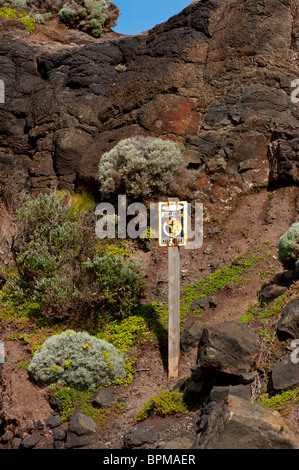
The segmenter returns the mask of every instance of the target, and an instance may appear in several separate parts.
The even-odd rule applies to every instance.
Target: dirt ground
[[[180,249],[181,270],[182,274],[181,285],[182,290],[186,286],[229,264],[238,254],[246,254],[249,250],[258,249],[260,253],[267,253],[264,259],[250,271],[245,288],[238,286],[224,289],[216,294],[217,306],[204,311],[200,319],[209,325],[226,320],[235,320],[244,314],[250,304],[256,302],[262,281],[268,281],[283,270],[277,258],[277,248],[280,237],[294,222],[299,220],[298,214],[299,188],[289,187],[280,189],[272,193],[263,189],[258,192],[239,197],[235,206],[229,211],[226,207],[222,209],[210,204],[204,225],[204,239],[203,246],[197,250]],[[174,386],[178,379],[168,379],[167,370],[166,350],[151,346],[134,351],[137,360],[133,367],[137,370],[130,385],[111,387],[116,397],[126,401],[126,412],[108,421],[105,429],[99,429],[99,442],[96,448],[117,449],[122,447],[124,434],[136,424],[133,419],[146,401],[160,392]],[[8,360],[2,367],[2,405],[6,418],[24,425],[30,420],[37,421],[47,419],[52,412],[48,402],[46,388],[36,386],[29,380],[27,370],[17,366],[17,362],[30,360],[30,354],[23,343],[9,338],[13,331],[13,324],[2,324],[1,337],[5,342]],[[162,446],[172,439],[179,437],[194,441],[200,411],[196,409],[189,414],[165,418],[151,417],[137,426],[150,426],[158,437],[156,446]],[[147,252],[141,251],[138,256],[148,270],[148,288],[149,300],[167,297],[167,249],[159,248],[157,241],[153,239]],[[181,352],[179,366],[179,378],[191,376],[190,367],[196,363],[197,348],[193,348],[189,353]],[[294,427],[299,429],[297,408],[289,418]],[[191,311],[186,320],[185,325],[189,324],[194,318]],[[208,245],[212,245],[211,253],[203,253]],[[37,447],[45,445],[46,435]],[[216,227],[220,229],[216,234],[209,230]]]

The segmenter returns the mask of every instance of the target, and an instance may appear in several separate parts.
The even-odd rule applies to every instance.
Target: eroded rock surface
[[[297,62],[298,40],[298,1],[271,0],[266,2],[219,0],[203,0],[188,7],[166,22],[142,34],[86,43],[85,36],[67,44],[53,40],[39,42],[32,37],[15,34],[12,38],[4,34],[0,40],[0,77],[5,83],[5,104],[0,105],[0,158],[2,178],[9,180],[20,165],[25,174],[25,179],[33,191],[45,191],[57,184],[71,190],[84,186],[97,191],[97,166],[102,154],[110,149],[122,138],[147,134],[177,140],[186,148],[186,161],[192,170],[199,168],[198,189],[209,194],[212,200],[226,200],[241,190],[267,186],[269,182],[298,184],[298,106],[291,102],[291,81],[299,75]],[[26,184],[22,178],[19,185]]]

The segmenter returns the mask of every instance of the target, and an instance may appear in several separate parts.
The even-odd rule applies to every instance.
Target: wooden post
[[[168,378],[178,378],[178,371],[180,348],[180,274],[179,251],[179,246],[169,246],[168,249]],[[169,199],[169,201],[177,201],[177,199]]]
[[[179,262],[179,246],[173,246],[168,248],[168,277],[169,279],[168,283],[169,287],[168,298],[168,306],[169,304],[168,313],[168,378],[174,377],[178,377],[178,370],[180,347],[180,295]]]

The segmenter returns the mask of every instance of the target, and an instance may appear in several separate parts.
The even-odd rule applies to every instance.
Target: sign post
[[[178,371],[180,348],[180,279],[179,246],[186,245],[187,239],[187,202],[180,202],[176,199],[169,199],[169,202],[159,203],[159,246],[168,246],[168,378],[178,377]]]
[[[168,248],[168,378],[174,377],[178,378],[178,371],[180,347],[180,279],[179,274],[180,270],[179,265],[179,246],[172,246]]]

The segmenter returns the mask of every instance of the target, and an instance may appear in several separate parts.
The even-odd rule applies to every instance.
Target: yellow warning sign
[[[176,201],[174,202],[159,202],[159,246],[182,246],[186,245],[187,241],[187,202]]]

